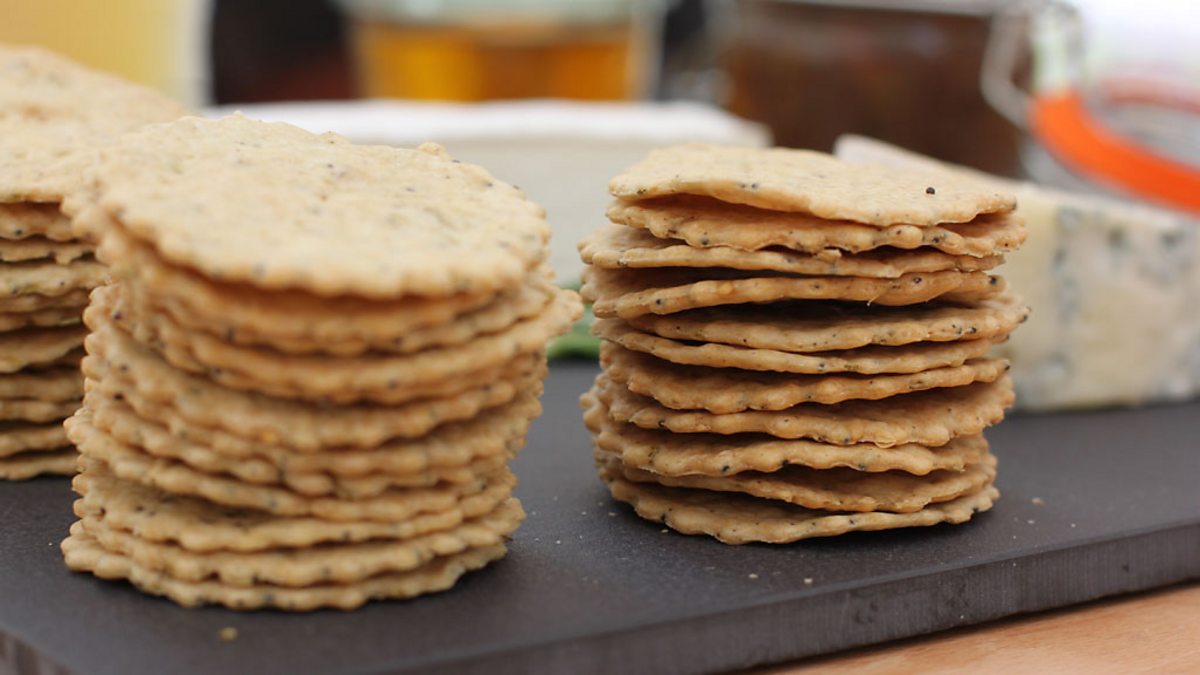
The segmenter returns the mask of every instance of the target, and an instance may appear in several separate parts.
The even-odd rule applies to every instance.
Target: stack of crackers
[[[581,311],[576,294],[557,289],[544,265],[549,231],[542,209],[480,168],[452,161],[437,145],[414,150],[356,146],[338,137],[233,116],[216,122],[189,118],[127,136],[101,158],[88,191],[67,204],[78,229],[93,238],[117,281],[95,292],[86,313],[85,405],[65,426],[82,454],[75,523],[62,547],[69,567],[123,580],[187,606],[213,602],[235,608],[352,608],[374,598],[400,598],[448,588],[463,574],[504,556],[507,538],[524,518],[508,465],[539,410],[547,339],[567,329]]]
[[[96,147],[148,122],[171,120],[185,113],[180,106],[151,91],[88,70],[40,49],[0,47],[0,479],[26,479],[42,474],[69,474],[75,472],[76,454],[64,434],[61,421],[78,409],[84,386],[79,367],[85,330],[79,323],[89,290],[104,282],[105,270],[94,258],[90,246],[76,239],[58,203],[78,184],[83,167]]]
[[[686,145],[658,150],[611,181],[610,223],[580,244],[585,270],[584,298],[593,302],[604,370],[582,400],[602,477],[616,499],[633,505],[638,514],[689,534],[709,534],[727,543],[786,542],[853,531],[963,522],[994,504],[996,463],[981,432],[1001,419],[1014,396],[1005,361],[987,356],[1026,317],[1028,311],[990,271],[1025,240],[1025,226],[1012,214],[1015,199],[967,181],[846,164],[818,152]]]

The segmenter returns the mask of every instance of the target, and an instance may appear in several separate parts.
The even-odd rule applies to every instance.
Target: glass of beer
[[[341,0],[349,15],[359,91],[362,96],[460,101],[533,98],[560,98],[594,100],[630,100],[649,93],[657,61],[656,35],[661,8],[655,0]]]

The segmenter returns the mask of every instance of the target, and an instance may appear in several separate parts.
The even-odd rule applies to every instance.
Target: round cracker
[[[27,295],[35,295],[49,298],[72,294],[80,290],[88,291],[107,282],[107,268],[93,259],[75,261],[65,265],[52,261],[33,261],[21,263],[0,264],[0,298],[14,298]]]
[[[169,543],[147,541],[108,525],[102,514],[85,513],[81,521],[83,531],[92,536],[105,549],[125,555],[142,566],[174,579],[187,582],[215,581],[229,586],[248,587],[263,584],[292,588],[303,588],[318,584],[353,584],[381,575],[414,571],[440,557],[491,546],[502,545],[523,519],[524,513],[518,501],[511,498],[493,511],[445,530],[419,535],[410,539],[331,544],[320,547],[249,552],[218,551],[202,553],[189,551]]]
[[[467,344],[427,349],[417,353],[393,355],[371,354],[353,357],[284,354],[274,350],[231,345],[208,334],[181,329],[163,314],[141,312],[124,298],[122,283],[97,290],[86,316],[102,312],[141,342],[157,346],[171,364],[195,373],[206,374],[221,385],[283,397],[346,403],[365,401],[396,404],[422,398],[449,396],[468,388],[498,381],[511,361],[543,350],[549,338],[566,332],[582,311],[577,295],[569,290],[558,291],[543,311],[500,332],[476,337]]]
[[[205,460],[215,455],[238,462],[242,471],[258,476],[318,473],[354,477],[378,473],[402,475],[417,474],[442,468],[464,466],[479,458],[515,452],[521,447],[530,422],[542,411],[535,392],[520,393],[512,402],[484,410],[469,419],[448,423],[420,437],[394,440],[368,449],[335,448],[328,451],[302,453],[286,447],[259,443],[216,429],[189,424],[172,408],[137,397],[105,395],[97,388],[85,397],[85,404],[91,411],[94,424],[123,442],[142,447],[150,454],[167,457],[179,454],[185,462],[203,469]]]
[[[930,526],[942,523],[958,524],[969,521],[975,514],[989,510],[999,496],[999,491],[989,486],[972,495],[933,505],[913,513],[888,513],[884,512],[835,514],[741,495],[635,483],[605,471],[602,476],[616,500],[630,504],[639,516],[689,535],[707,534],[724,543],[736,545],[757,542],[783,544],[818,537],[835,536],[851,532]]]
[[[72,484],[81,497],[75,504],[76,515],[101,512],[109,525],[127,531],[145,541],[168,542],[196,552],[226,551],[249,552],[285,548],[302,548],[334,542],[343,543],[405,539],[451,528],[466,520],[489,513],[511,496],[516,479],[511,473],[496,474],[483,491],[465,497],[445,510],[421,513],[406,519],[393,521],[331,521],[310,517],[282,517],[251,509],[240,509],[219,505],[200,498],[180,496],[114,477],[103,462],[87,462],[87,469],[76,476]]]
[[[15,481],[26,480],[44,475],[71,475],[75,473],[78,455],[74,448],[68,446],[59,448],[30,450],[0,458],[0,480],[11,480]]]
[[[174,119],[185,113],[185,109],[156,91],[82,66],[47,50],[34,47],[0,46],[0,108],[6,112],[0,118],[0,202],[28,201],[54,202],[81,185],[83,172],[94,160],[95,149],[142,125]]]
[[[503,545],[468,550],[462,553],[437,559],[412,572],[382,575],[354,584],[326,584],[297,589],[265,585],[234,587],[211,581],[185,582],[168,577],[138,564],[128,557],[105,549],[76,522],[62,547],[67,566],[73,570],[90,572],[103,579],[125,579],[146,593],[164,596],[187,608],[205,604],[219,604],[235,610],[270,608],[292,611],[309,611],[324,607],[351,610],[373,599],[401,599],[449,589],[465,573],[478,569],[504,556],[506,549]]]
[[[806,467],[790,467],[769,473],[746,472],[724,476],[707,476],[703,475],[671,476],[654,473],[619,464],[616,469],[626,480],[674,487],[743,494],[773,501],[779,501],[815,510],[832,511],[912,513],[934,503],[949,501],[970,494],[976,493],[995,478],[996,457],[986,454],[982,461],[958,472],[939,471],[923,476],[915,476],[902,472],[867,473],[844,469],[813,470]],[[611,453],[596,451],[597,462],[617,461]]]
[[[878,400],[901,394],[938,388],[963,386],[976,382],[993,382],[1009,371],[1009,364],[1003,359],[971,359],[958,366],[931,369],[913,373],[869,375],[799,375],[680,365],[621,348],[613,343],[601,344],[601,362],[609,378],[635,393],[651,397],[668,408],[705,410],[717,414],[737,413],[746,410],[782,410],[803,403],[834,404],[850,400]]]
[[[579,244],[581,258],[587,264],[607,269],[680,267],[691,268],[726,268],[744,270],[768,270],[800,275],[897,278],[910,273],[926,273],[942,271],[987,271],[1004,262],[1003,254],[980,257],[947,254],[934,250],[902,251],[887,249],[855,254],[844,254],[836,248],[824,247],[815,255],[787,250],[771,249],[750,251],[726,246],[697,247],[676,239],[660,238],[642,229],[606,223]]]
[[[27,451],[46,450],[52,450],[70,446],[67,438],[61,420],[48,423],[34,424],[15,422],[8,422],[0,423],[0,458],[10,457]]]
[[[80,242],[58,242],[43,236],[35,236],[19,240],[11,240],[0,238],[0,262],[15,263],[46,260],[61,265],[69,264],[91,254],[93,249],[90,245]]]
[[[58,243],[69,243],[75,240],[70,219],[61,210],[58,203],[6,203],[0,198],[0,238],[7,242],[18,242],[32,238],[41,238]]]
[[[745,251],[755,251],[775,247],[815,255],[830,255],[838,252],[861,253],[885,248],[906,250],[929,249],[950,255],[988,258],[1018,249],[1028,235],[1023,219],[1015,215],[983,216],[975,221],[924,227],[908,224],[893,224],[877,227],[844,221],[829,221],[803,214],[766,211],[702,199],[674,197],[644,202],[615,202],[608,209],[608,217],[616,223],[647,230],[657,238],[682,240],[694,248],[724,247]]]
[[[556,292],[552,271],[545,265],[532,272],[521,286],[498,294],[481,307],[463,313],[447,322],[403,331],[390,339],[368,340],[358,337],[329,342],[302,337],[266,336],[237,330],[221,334],[195,320],[182,319],[165,307],[157,305],[140,286],[125,286],[133,303],[144,311],[152,311],[164,314],[175,324],[192,332],[200,332],[214,335],[233,345],[270,348],[289,354],[324,354],[343,357],[359,356],[369,351],[405,354],[435,347],[446,347],[466,344],[479,335],[501,332],[517,322],[532,318],[544,310]]]
[[[976,435],[1001,420],[1014,399],[1011,379],[1007,377],[993,383],[978,383],[960,387],[919,392],[877,401],[850,401],[833,405],[802,404],[783,411],[750,411],[721,415],[698,411],[682,411],[665,408],[651,399],[634,394],[600,375],[591,393],[607,406],[610,418],[617,422],[630,423],[645,429],[664,429],[677,433],[711,433],[720,434],[759,433],[785,439],[807,439],[838,445],[870,443],[886,448],[910,443],[939,448],[957,437]]]
[[[231,478],[197,471],[180,462],[150,456],[139,448],[122,443],[91,425],[89,411],[82,409],[64,423],[68,436],[88,461],[101,461],[120,479],[159,489],[172,494],[202,498],[214,503],[290,517],[309,516],[334,521],[378,521],[403,520],[421,513],[441,511],[450,508],[463,497],[484,491],[492,480],[493,476],[481,476],[471,482],[440,485],[434,487],[397,489],[368,499],[351,500],[325,496],[307,497],[281,487],[250,484]],[[495,475],[502,475],[509,469],[501,468]]]
[[[59,367],[33,371],[20,372],[13,374],[0,374],[0,400],[27,399],[51,402],[78,402],[83,394],[83,378],[77,367]]]
[[[593,333],[629,350],[649,354],[666,361],[683,365],[802,374],[854,373],[868,375],[888,373],[919,373],[937,368],[958,367],[970,360],[984,356],[992,347],[991,340],[962,340],[954,342],[915,343],[898,346],[869,346],[855,349],[799,354],[775,350],[748,348],[716,343],[695,344],[663,338],[636,330],[619,320],[600,319],[593,324]]]
[[[913,307],[876,307],[857,304],[812,302],[766,306],[744,306],[697,310],[665,316],[647,315],[630,319],[628,323],[642,331],[675,340],[724,344],[742,347],[801,353],[854,349],[870,345],[897,346],[923,342],[942,342],[973,339],[1002,340],[1028,317],[1030,309],[1010,292],[969,306],[939,304]]]
[[[265,123],[236,115],[218,120],[186,118],[170,124],[152,126],[126,136],[109,148],[95,168],[101,206],[119,218],[132,235],[149,243],[170,263],[198,270],[208,277],[270,290],[301,289],[323,296],[349,295],[390,300],[406,295],[442,295],[492,292],[513,286],[544,257],[549,230],[542,208],[480,167],[454,161],[438,145],[426,144],[415,150],[383,146],[356,145],[334,134],[316,135],[284,123]]]
[[[37,294],[27,294],[11,297],[0,297],[0,313],[8,314],[32,312],[38,312],[53,309],[62,309],[66,308],[77,310],[87,305],[89,300],[89,291],[85,289],[79,289],[55,296],[48,296]]]
[[[608,190],[619,198],[640,199],[679,194],[705,195],[722,201],[781,211],[806,212],[825,219],[841,219],[880,226],[901,223],[929,226],[941,223],[970,221],[980,214],[1012,211],[1017,204],[1014,194],[998,191],[985,183],[939,172],[901,171],[889,167],[845,162],[825,153],[808,150],[722,146],[694,143],[656,149],[610,181]]]
[[[406,332],[445,324],[487,304],[495,295],[486,293],[461,293],[437,297],[415,296],[386,301],[353,297],[325,298],[299,291],[263,291],[244,284],[218,283],[164,262],[148,248],[124,234],[118,226],[110,226],[97,252],[97,257],[110,266],[113,275],[141,287],[150,301],[167,313],[181,326],[218,335],[231,344],[271,344],[293,340],[310,341],[326,345],[348,342],[384,347]],[[76,216],[77,222],[108,218],[100,209],[89,209]]]
[[[521,393],[539,388],[546,369],[541,354],[514,362],[510,378],[461,392],[451,398],[423,399],[396,406],[362,404],[351,406],[324,406],[309,402],[287,400],[224,388],[207,379],[191,375],[174,368],[111,324],[98,319],[86,341],[89,354],[82,364],[84,375],[94,380],[99,391],[170,405],[182,418],[197,426],[221,429],[264,444],[289,446],[298,452],[313,452],[336,446],[368,448],[396,438],[416,438],[445,423],[473,417],[483,410],[508,403]]]
[[[27,367],[50,364],[62,359],[79,348],[87,331],[82,325],[50,328],[28,328],[0,334],[0,373],[14,373]]]
[[[585,411],[583,419],[598,448],[616,455],[625,466],[664,475],[681,476],[689,475],[722,476],[747,472],[772,472],[796,465],[819,469],[847,468],[863,472],[901,471],[921,477],[935,471],[960,471],[980,461],[989,449],[982,435],[956,438],[943,446],[932,448],[915,444],[901,444],[888,449],[867,443],[842,446],[799,439],[781,440],[773,437],[747,434],[734,436],[699,434],[678,434],[612,422],[605,405],[589,393],[580,399]]]
[[[747,304],[761,304],[795,300],[833,300],[863,302],[888,306],[921,304],[937,299],[945,302],[974,303],[994,297],[1006,289],[1004,278],[981,272],[944,271],[924,274],[907,274],[895,279],[879,279],[855,277],[805,277],[773,276],[768,272],[747,272],[728,270],[655,269],[651,270],[615,270],[587,266],[584,271],[581,295],[592,304],[596,317],[618,317],[627,319],[649,314],[666,315],[706,307]]]
[[[84,304],[76,307],[67,307],[43,309],[26,312],[0,312],[0,332],[6,332],[28,327],[43,327],[48,328],[75,325],[81,323]]]

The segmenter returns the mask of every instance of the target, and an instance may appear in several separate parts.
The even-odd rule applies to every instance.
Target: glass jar
[[[465,101],[532,98],[559,98],[593,100],[628,100],[642,97],[650,88],[657,59],[656,30],[659,14],[659,3],[630,0],[340,0],[349,15],[359,90],[364,97],[379,97]]]

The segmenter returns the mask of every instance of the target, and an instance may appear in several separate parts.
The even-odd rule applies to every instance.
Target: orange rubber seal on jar
[[[1128,140],[1100,123],[1091,116],[1077,92],[1038,97],[1033,100],[1030,119],[1032,130],[1042,143],[1072,168],[1096,180],[1119,187],[1134,194],[1200,215],[1200,169],[1152,153]]]

